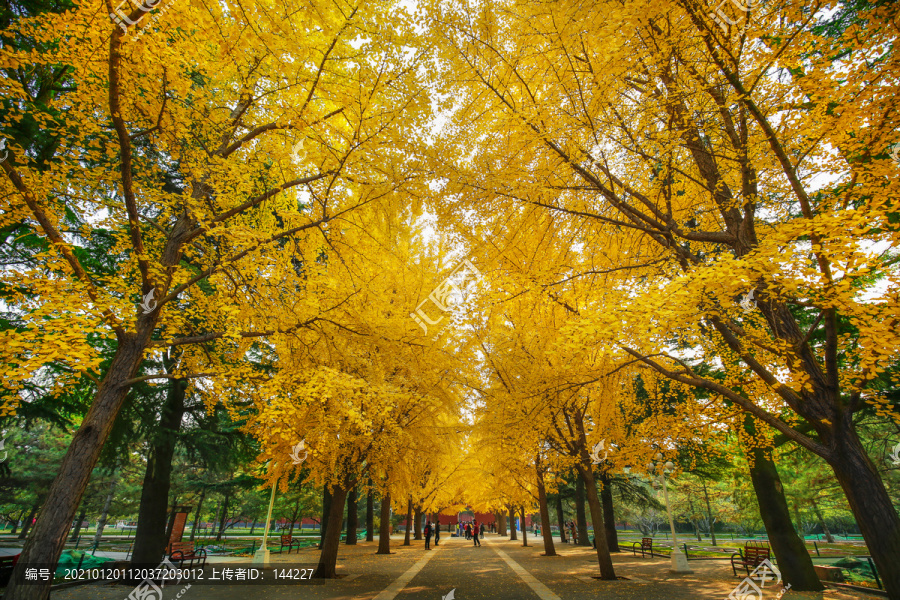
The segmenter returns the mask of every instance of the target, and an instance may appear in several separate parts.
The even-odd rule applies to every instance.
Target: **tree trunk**
[[[224,504],[222,512],[220,518],[216,541],[221,541],[222,536],[224,531],[225,523],[227,519],[227,514],[229,503],[231,491],[226,491],[224,498]]]
[[[826,538],[826,543],[834,543],[834,540],[824,520],[821,512],[815,498],[811,498],[811,504],[813,508],[814,512]]]
[[[358,514],[357,502],[358,496],[357,487],[355,486],[347,493],[347,523],[345,545],[357,545]]]
[[[501,512],[498,517],[498,535],[503,536],[507,536],[507,515]]]
[[[407,546],[411,545],[411,528],[413,511],[412,502],[411,496],[408,500],[404,541],[403,545]]]
[[[550,516],[543,476],[543,472],[538,461],[536,462],[537,468],[537,482],[541,520],[542,536],[544,543],[544,556],[555,556],[556,554],[552,536]]]
[[[30,512],[27,517],[23,523],[21,532],[19,534],[18,539],[22,540],[26,539],[36,515],[40,507],[39,503],[35,503],[32,507]]]
[[[109,491],[103,505],[102,511],[98,521],[97,527],[94,538],[94,548],[98,545],[100,541],[108,519],[109,511],[116,487],[118,482],[117,473],[113,473]]]
[[[323,489],[322,518],[320,524],[320,539],[319,548],[324,550],[324,544],[327,533],[327,529],[330,524],[330,516],[333,501],[332,494],[329,490],[327,484]],[[340,522],[338,525],[338,531],[342,528]]]
[[[510,541],[517,541],[517,531],[515,519],[515,516],[512,505],[509,505],[508,508],[509,521],[510,533]]]
[[[522,546],[526,547],[528,546],[527,541],[527,527],[525,515],[525,508],[523,504],[520,508],[520,519],[521,527],[523,542]]]
[[[416,506],[414,509],[414,540],[422,540],[422,512],[420,506]]]
[[[711,511],[711,507],[708,494],[708,490],[704,479],[702,482],[706,505],[707,507],[707,516],[710,530],[711,542],[714,547],[717,546],[717,542],[714,531],[715,527],[715,523],[713,519]]]
[[[10,534],[15,534],[18,529],[20,522],[24,527],[24,520],[28,511],[26,506],[20,513],[17,519],[14,524],[13,528]]]
[[[71,542],[75,542],[78,538],[80,534],[82,528],[82,524],[86,516],[86,508],[82,505],[81,511],[76,521],[74,529],[70,539]]]
[[[601,503],[598,496],[590,460],[585,449],[583,460],[576,465],[579,476],[579,481],[583,482],[582,489],[587,488],[587,497],[592,519],[592,523],[599,524],[604,522]],[[595,525],[595,544],[602,580],[617,580],[607,544],[606,535],[597,535],[599,528]],[[587,539],[587,534],[585,529],[584,540],[588,543],[585,545],[592,545]],[[579,538],[582,535],[579,530]]]
[[[830,442],[834,450],[828,460],[843,490],[881,578],[885,590],[891,600],[900,600],[900,548],[900,520],[877,470],[866,453],[858,437],[850,415],[841,415],[842,421],[835,425],[834,439]]]
[[[41,509],[32,534],[27,540],[15,566],[4,596],[4,600],[45,600],[49,597],[51,581],[26,583],[25,570],[35,565],[49,565],[51,569],[58,563],[71,523],[102,449],[126,397],[129,387],[125,382],[134,377],[141,363],[159,312],[154,310],[153,317],[138,319],[138,332],[119,335],[116,353],[87,413],[71,441]]]
[[[380,522],[379,541],[377,554],[390,554],[390,511],[391,505],[390,494],[385,494],[382,499],[380,515],[381,524]]]
[[[299,514],[301,498],[299,494],[298,495],[297,500],[293,511],[291,517],[291,522],[288,535],[292,536],[293,534],[294,526],[297,518]]]
[[[790,584],[792,590],[803,591],[819,591],[824,589],[814,569],[812,560],[805,545],[792,524],[787,502],[776,466],[771,457],[771,448],[753,448],[749,453],[750,474],[761,516],[774,554],[785,584]],[[751,416],[746,415],[744,421],[745,430],[751,435],[756,435],[755,422]]]
[[[607,541],[607,545],[611,553],[617,553],[621,551],[618,544],[618,539],[614,512],[611,477],[607,471],[599,477],[603,488],[600,493],[604,519],[604,528]],[[597,528],[595,525],[595,537],[597,534]]]
[[[688,493],[689,510],[690,508],[691,516],[690,521],[694,527],[698,543],[702,543],[701,534],[697,519],[693,518],[696,513],[693,506],[693,500],[692,496]]]
[[[575,495],[576,515],[577,537],[577,544],[581,546],[590,546],[591,544],[588,538],[588,532],[585,508],[585,480],[580,476],[576,476],[576,491]],[[594,521],[594,523],[599,523],[603,521]]]
[[[150,440],[150,451],[143,480],[132,558],[133,563],[142,565],[159,564],[167,549],[168,540],[166,535],[167,511],[171,481],[172,464],[178,434],[180,430],[185,410],[184,402],[187,385],[187,379],[175,379],[169,384],[165,403],[162,408],[158,428]],[[170,358],[164,357],[163,361],[167,371],[171,371],[174,365]]]
[[[205,498],[206,493],[206,489],[204,487],[201,491],[200,496],[193,523],[190,538],[189,538],[192,543],[194,541],[196,532],[198,528],[202,509]]]
[[[556,494],[556,512],[560,535],[560,539],[561,543],[567,543],[567,540],[565,532],[565,525],[562,501],[562,498],[560,494]]]
[[[366,541],[370,542],[374,540],[374,495],[371,486],[367,494],[366,519]]]
[[[334,509],[328,511],[328,522],[323,520],[321,528],[325,533],[322,543],[320,556],[314,577],[319,578],[335,578],[336,564],[340,541],[340,536],[342,529],[343,509],[348,491],[342,487],[335,487],[333,492],[328,494]]]

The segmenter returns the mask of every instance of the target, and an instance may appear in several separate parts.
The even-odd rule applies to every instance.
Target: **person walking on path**
[[[466,534],[466,540],[470,540],[471,539],[472,531],[471,524],[467,523],[465,528]]]
[[[477,521],[474,522],[473,533],[473,546],[481,546],[481,544],[479,540],[479,526],[477,522]]]
[[[440,528],[440,522],[436,520],[435,526],[435,530],[434,537],[435,547],[439,546]]]
[[[430,549],[430,543],[432,532],[431,524],[427,520],[424,528],[425,544],[425,549]]]

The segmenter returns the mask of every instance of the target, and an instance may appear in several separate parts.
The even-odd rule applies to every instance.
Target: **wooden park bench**
[[[280,536],[281,542],[281,547],[279,551],[280,553],[283,552],[284,547],[287,546],[289,555],[293,548],[297,548],[298,550],[302,547],[300,539],[294,540],[290,534],[283,534]]]
[[[756,542],[750,541],[745,544],[744,548],[731,556],[731,561],[734,574],[737,577],[736,566],[741,565],[745,570],[748,576],[751,570],[756,568],[765,560],[770,559],[771,555],[771,551],[767,542]]]
[[[193,542],[173,542],[170,544],[169,555],[170,562],[176,563],[182,568],[186,562],[189,567],[196,565],[205,566],[207,555],[206,550],[202,548],[195,550]]]
[[[643,558],[645,556],[645,552],[649,553],[651,558],[653,555],[653,551],[652,547],[653,539],[652,537],[645,537],[641,539],[641,542],[632,542],[632,549],[633,553],[636,557],[637,550],[640,550]]]

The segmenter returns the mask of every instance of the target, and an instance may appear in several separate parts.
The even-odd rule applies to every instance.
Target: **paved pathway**
[[[337,572],[346,576],[317,585],[287,586],[195,585],[185,591],[182,586],[166,586],[164,600],[417,600],[443,600],[452,589],[456,600],[724,600],[741,579],[732,577],[727,561],[691,561],[692,575],[670,575],[668,559],[632,557],[630,552],[613,556],[617,574],[627,580],[601,581],[594,578],[598,573],[596,554],[589,548],[557,544],[558,557],[543,557],[542,539],[529,537],[529,548],[495,535],[488,535],[479,549],[463,539],[442,537],[440,546],[428,552],[421,541],[404,548],[400,535],[392,538],[392,556],[376,555],[377,543],[361,543],[356,546],[341,546]],[[125,600],[131,591],[129,586],[92,584],[54,590],[50,600]],[[313,566],[319,554],[312,548],[290,554],[272,554],[273,567]],[[829,590],[822,594],[788,592],[783,600],[871,600],[874,596]],[[774,600],[777,592],[767,587],[765,600]]]

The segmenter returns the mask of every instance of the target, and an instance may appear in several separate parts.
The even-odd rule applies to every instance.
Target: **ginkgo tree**
[[[536,208],[583,231],[603,230],[622,241],[614,248],[619,257],[594,268],[629,269],[634,283],[613,312],[593,312],[567,330],[573,346],[604,346],[612,354],[638,361],[680,384],[700,388],[741,409],[827,461],[841,484],[892,599],[900,595],[900,518],[873,463],[860,441],[853,418],[861,409],[899,417],[881,388],[896,384],[897,312],[900,278],[892,248],[900,242],[896,218],[897,164],[888,153],[898,130],[894,5],[842,5],[829,14],[817,3],[768,4],[718,23],[702,3],[637,1],[601,3],[586,13],[578,3],[496,4],[433,3],[428,6],[443,65],[436,83],[457,101],[434,160],[448,193],[434,202],[439,212],[476,214],[483,222],[501,217],[514,230],[522,213]],[[723,366],[725,380],[710,379],[698,368],[702,361]],[[483,141],[472,150],[468,141],[474,136]]]
[[[417,83],[416,57],[402,48],[414,37],[410,22],[392,3],[274,6],[264,3],[173,3],[161,16],[151,3],[131,8],[123,27],[104,17],[114,6],[88,1],[65,11],[14,20],[4,33],[33,41],[32,46],[3,44],[0,61],[6,75],[1,84],[5,104],[22,107],[23,113],[11,113],[3,172],[3,225],[22,221],[47,242],[48,250],[27,267],[4,271],[2,277],[19,291],[8,304],[27,316],[27,327],[2,333],[3,385],[15,392],[46,363],[64,356],[72,374],[55,382],[61,389],[82,375],[95,383],[94,401],[75,435],[6,592],[6,598],[47,598],[47,585],[21,585],[25,564],[54,564],[99,451],[146,355],[154,349],[221,339],[243,340],[284,335],[288,332],[256,327],[247,291],[258,281],[257,260],[275,253],[290,255],[310,235],[324,235],[335,220],[397,190],[404,182],[414,127],[430,109]],[[80,258],[79,239],[106,238],[113,267],[111,274],[95,274]],[[117,346],[111,364],[103,372],[86,338],[100,330]],[[299,288],[310,283],[298,262],[309,264],[315,256],[304,256],[274,276]],[[54,143],[35,149],[29,133],[36,125]],[[206,316],[210,328],[187,326]],[[292,331],[309,325],[309,320],[293,323]],[[14,395],[4,411],[15,411]]]

